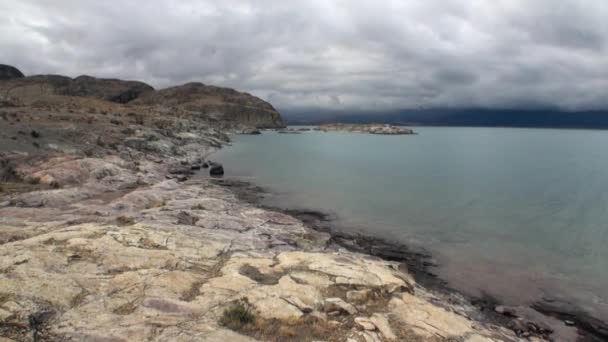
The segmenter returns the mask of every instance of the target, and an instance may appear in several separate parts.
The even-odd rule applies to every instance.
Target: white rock
[[[296,307],[304,313],[310,313],[314,310],[311,306],[306,304],[301,300],[297,297],[293,296],[286,296],[282,298],[292,305]]]
[[[365,290],[352,290],[347,292],[346,296],[347,300],[351,301],[352,302],[366,302],[369,298],[371,294],[371,290],[367,289],[363,289]]]
[[[367,318],[365,317],[356,317],[354,320],[355,323],[365,330],[371,331],[376,330],[376,326]]]
[[[351,315],[355,314],[357,313],[357,309],[351,304],[347,303],[340,298],[328,298],[326,299],[325,300],[325,311],[327,312],[338,311],[347,313]]]
[[[397,339],[397,337],[393,332],[386,316],[376,313],[374,313],[370,318],[370,320],[377,328],[384,337],[389,340],[393,340]]]

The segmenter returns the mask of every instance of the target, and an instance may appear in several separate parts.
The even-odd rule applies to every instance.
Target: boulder
[[[261,131],[255,128],[246,128],[241,131],[241,134],[248,135],[258,135],[262,134]]]
[[[210,165],[210,169],[209,171],[211,176],[223,176],[224,174],[224,170],[222,165],[214,163],[215,164]]]
[[[354,322],[364,330],[366,330],[371,331],[376,330],[376,326],[367,318],[363,317],[356,317],[354,320]]]
[[[325,299],[325,304],[324,306],[325,312],[337,312],[344,313],[352,315],[356,314],[358,311],[353,305],[346,302],[340,298],[329,298]]]
[[[380,332],[387,340],[396,340],[397,338],[392,329],[386,316],[381,314],[375,313],[370,317],[370,320]]]

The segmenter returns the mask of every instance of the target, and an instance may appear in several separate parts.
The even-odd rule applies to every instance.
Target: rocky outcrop
[[[74,96],[86,96],[93,97],[113,102],[122,103],[127,103],[137,98],[141,95],[147,92],[153,92],[154,88],[142,82],[134,81],[126,81],[115,79],[105,79],[88,76],[79,76],[71,81],[66,89],[61,89],[59,93],[63,95]]]
[[[0,65],[0,80],[5,80],[18,78],[22,78],[25,76],[24,75],[21,71],[14,67],[9,65],[1,64]]]
[[[360,133],[365,133],[383,135],[406,135],[415,134],[413,130],[404,127],[386,124],[354,124],[335,123],[331,124],[325,124],[319,126],[319,130],[325,132],[336,131],[340,131]]]
[[[242,127],[265,128],[277,128],[284,127],[280,114],[271,104],[247,93],[239,92],[233,89],[211,86],[200,83],[190,83],[157,91],[150,86],[142,82],[81,76],[73,78],[57,75],[38,75],[18,78],[14,77],[0,78],[0,107],[14,106],[61,107],[71,106],[70,110],[75,111],[80,109],[81,98],[96,99],[113,103],[128,104],[130,112],[142,115],[150,111],[163,112],[167,115],[186,117],[199,121],[210,122],[225,129]],[[7,66],[0,70],[8,75],[17,75],[12,67]]]
[[[163,179],[167,166],[143,159],[131,162],[113,156],[81,159],[64,155],[50,160],[16,165],[16,171],[21,177],[31,179],[51,175],[72,187],[13,194],[0,201],[0,335],[15,341],[103,340],[122,341],[285,341],[292,340],[383,341],[424,340],[499,341],[517,341],[513,333],[490,324],[474,323],[461,314],[463,308],[438,306],[444,301],[421,289],[409,274],[402,271],[397,263],[339,249],[331,245],[329,234],[311,231],[299,220],[281,213],[258,208],[239,200],[228,190],[202,178],[184,183]],[[240,324],[244,314],[254,324]],[[135,181],[146,186],[124,188]],[[41,201],[34,207],[24,204],[34,200]],[[245,303],[245,314],[239,308],[235,303]],[[366,294],[352,297],[354,291]]]
[[[162,106],[183,108],[197,115],[208,117],[218,121],[224,121],[259,128],[276,128],[284,126],[280,115],[272,105],[254,96],[231,89],[205,85],[201,83],[189,83],[184,85],[160,90],[153,93],[145,94],[133,102],[133,104]]]
[[[142,93],[154,91],[152,87],[144,83],[135,81],[124,81],[116,79],[108,79],[96,78],[88,76],[80,76],[74,79],[68,77],[56,75],[38,75],[29,77],[14,79],[11,81],[0,84],[0,89],[10,96],[16,97],[25,103],[30,103],[38,100],[42,97],[52,95],[56,95],[82,97],[89,97],[117,103],[126,103],[140,96]]]

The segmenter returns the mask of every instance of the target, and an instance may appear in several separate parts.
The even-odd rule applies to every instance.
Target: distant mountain
[[[515,127],[578,128],[587,128],[608,129],[608,110],[569,112],[557,110],[550,110],[533,109],[529,110],[513,109],[428,109],[426,110],[403,110],[387,112],[351,112],[347,113],[335,111],[283,111],[284,117],[287,123],[293,125],[300,124],[309,125],[335,122],[354,123],[368,123],[377,122],[406,125],[453,126]]]

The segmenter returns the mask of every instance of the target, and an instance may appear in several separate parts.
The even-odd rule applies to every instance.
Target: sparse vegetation
[[[126,226],[135,224],[135,220],[133,217],[127,216],[119,216],[116,220],[118,224],[122,226]]]
[[[220,320],[220,324],[229,328],[237,331],[241,330],[244,326],[249,325],[255,323],[256,319],[255,312],[252,306],[249,302],[247,298],[242,298],[232,302],[230,306],[224,311],[222,316]]]
[[[166,205],[166,201],[165,200],[155,199],[147,203],[146,208],[147,209],[151,209],[156,208],[163,207]]]
[[[207,209],[203,206],[204,205],[199,203],[199,204],[196,205],[191,207],[191,210],[205,210]]]
[[[239,325],[235,328],[226,326],[238,332],[252,337],[259,340],[275,342],[290,341],[308,341],[310,342],[318,340],[331,341],[343,341],[344,336],[352,327],[352,322],[345,322],[344,324],[336,325],[327,321],[310,316],[302,316],[304,317],[285,320],[273,319],[265,319],[258,316],[253,323]]]

